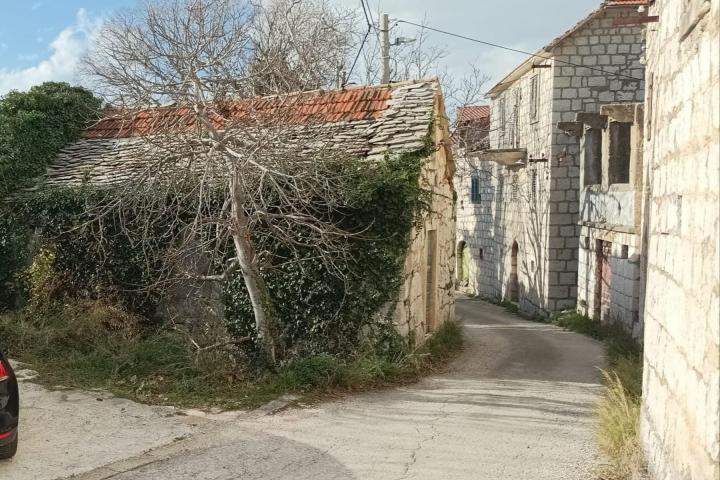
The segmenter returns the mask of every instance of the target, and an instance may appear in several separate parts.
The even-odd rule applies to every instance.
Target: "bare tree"
[[[356,16],[354,12],[334,8],[325,0],[274,0],[257,6],[252,32],[254,47],[252,69],[256,75],[256,93],[264,95],[336,86],[349,57],[357,46],[356,25]]]
[[[135,154],[128,160],[129,180],[118,185],[108,208],[143,212],[142,217],[126,218],[127,222],[171,221],[174,250],[170,263],[186,277],[196,276],[199,262],[204,271],[198,279],[224,281],[236,270],[242,275],[252,306],[257,336],[270,361],[274,363],[273,310],[262,272],[273,242],[282,242],[288,249],[311,248],[329,264],[343,257],[349,236],[355,234],[342,229],[337,219],[348,206],[342,194],[344,178],[331,166],[352,152],[338,151],[333,130],[321,125],[323,119],[308,117],[303,109],[309,97],[301,92],[329,84],[350,45],[341,26],[349,19],[329,9],[325,3],[308,0],[278,0],[262,6],[239,0],[168,0],[144,3],[138,10],[119,13],[105,23],[83,65],[95,88],[116,108],[117,118],[105,124],[134,137],[128,141]],[[297,92],[259,100],[252,98],[257,92],[282,93]],[[228,258],[221,256],[228,245],[234,253]]]

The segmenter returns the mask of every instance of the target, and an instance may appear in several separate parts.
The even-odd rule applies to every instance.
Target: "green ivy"
[[[280,357],[285,359],[325,353],[344,354],[357,350],[358,343],[366,339],[389,354],[399,351],[402,346],[389,319],[377,317],[381,307],[396,298],[401,284],[401,274],[414,227],[429,208],[429,195],[420,184],[421,167],[429,151],[390,157],[371,165],[355,162],[345,166],[349,180],[348,203],[354,205],[353,211],[343,212],[344,228],[348,231],[364,232],[351,240],[349,261],[336,259],[346,265],[342,276],[337,274],[310,249],[299,254],[292,262],[285,261],[289,253],[277,245],[273,262],[262,272],[269,289],[279,336]],[[254,336],[254,320],[251,306],[241,276],[237,275],[225,288],[225,317],[230,329],[239,337]],[[254,353],[257,346],[252,344],[250,350]]]
[[[83,129],[96,118],[102,102],[90,92],[82,87],[73,87],[66,83],[49,82],[32,88],[27,92],[12,91],[0,99],[0,199],[27,185],[37,176],[43,172],[47,164],[63,146],[78,139]]]

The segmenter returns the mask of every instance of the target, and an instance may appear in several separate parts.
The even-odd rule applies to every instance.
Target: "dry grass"
[[[609,459],[609,463],[600,468],[600,475],[603,480],[639,480],[648,478],[639,434],[641,398],[629,392],[618,374],[612,370],[603,372],[605,383],[605,390],[602,400],[597,409],[598,425],[598,438],[600,447]]]

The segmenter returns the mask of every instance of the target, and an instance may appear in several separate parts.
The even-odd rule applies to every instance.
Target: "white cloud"
[[[100,25],[99,20],[90,18],[84,9],[80,9],[77,14],[75,23],[62,30],[49,46],[51,52],[49,57],[30,67],[22,69],[0,69],[0,95],[12,90],[26,90],[33,86],[48,81],[71,81],[75,80],[77,66],[80,58],[84,53],[89,42]]]

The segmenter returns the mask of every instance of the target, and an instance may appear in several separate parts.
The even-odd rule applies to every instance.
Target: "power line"
[[[370,26],[372,25],[370,17],[368,15],[368,10],[366,9],[365,0],[360,0],[361,5],[368,27],[372,27]]]
[[[632,76],[623,74],[618,72],[612,72],[601,68],[590,66],[577,64],[556,58],[552,56],[547,56],[529,52],[474,38],[435,28],[405,20],[397,19],[395,23],[405,23],[417,27],[454,37],[470,41],[488,46],[505,50],[547,60],[553,60],[560,63],[595,71],[608,75],[624,77],[636,81],[643,81],[643,79],[636,78]]]
[[[370,18],[370,23],[372,24],[373,30],[374,28],[377,32],[377,28],[373,17],[371,5],[369,0],[361,0],[361,2],[365,2],[367,5],[367,11]]]
[[[369,23],[368,29],[359,48],[358,52],[349,71],[343,80],[342,85],[343,89],[345,87],[352,74],[355,67],[357,63],[371,31],[372,31],[372,27]]]

